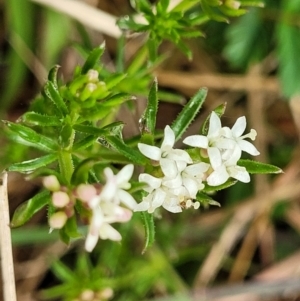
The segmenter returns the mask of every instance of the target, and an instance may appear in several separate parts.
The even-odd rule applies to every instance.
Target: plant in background
[[[119,66],[117,73],[108,72],[99,62],[106,47],[102,45],[91,51],[82,67],[77,67],[71,82],[63,83],[57,78],[58,66],[52,67],[41,94],[33,103],[30,110],[20,117],[17,123],[5,121],[7,135],[16,142],[45,153],[38,157],[11,165],[7,170],[22,172],[34,177],[44,177],[43,190],[24,203],[15,211],[11,224],[15,227],[21,226],[42,208],[47,207],[50,230],[58,230],[64,243],[86,236],[85,249],[89,252],[93,251],[99,239],[120,241],[122,237],[115,223],[130,223],[135,212],[140,212],[146,232],[145,249],[154,242],[154,216],[162,207],[175,214],[190,208],[197,209],[201,206],[220,205],[211,197],[214,192],[232,186],[238,181],[250,183],[250,174],[261,173],[281,173],[280,169],[274,166],[250,160],[241,159],[242,151],[255,156],[260,152],[247,139],[255,140],[256,131],[252,129],[245,135],[246,117],[240,117],[232,128],[222,127],[220,119],[225,112],[225,105],[218,107],[208,116],[200,130],[201,134],[185,137],[183,143],[190,147],[186,150],[178,149],[173,145],[181,138],[200,110],[206,98],[207,90],[203,87],[189,100],[175,120],[165,127],[162,142],[156,128],[156,121],[158,106],[158,82],[154,79],[149,90],[146,109],[140,120],[140,135],[134,139],[124,139],[122,133],[124,122],[115,120],[115,116],[120,107],[134,101],[136,92],[127,88],[135,86],[139,74],[143,74],[142,91],[152,79],[147,72],[147,60],[142,60],[145,64],[134,64],[125,71],[124,66]],[[260,1],[183,1],[173,8],[169,9],[169,1],[161,0],[153,7],[145,0],[135,0],[135,7],[144,17],[147,24],[136,23],[134,17],[125,17],[118,22],[122,29],[148,33],[146,43],[149,53],[143,54],[152,64],[158,61],[157,50],[162,41],[171,39],[189,58],[192,54],[182,38],[201,36],[201,32],[195,27],[211,18],[225,22],[224,16],[236,16],[246,12],[239,8],[244,5],[260,5]],[[76,285],[79,278],[74,277],[62,266],[54,269],[61,279]],[[112,295],[102,295],[110,290],[104,285],[97,300],[105,300]],[[82,232],[77,225],[87,225],[88,229]],[[82,294],[90,288],[84,287],[77,295]],[[70,297],[66,293],[65,300],[78,300]],[[62,296],[65,287],[56,292]]]

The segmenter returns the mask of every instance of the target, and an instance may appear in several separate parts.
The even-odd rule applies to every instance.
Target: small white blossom
[[[235,159],[236,157],[235,152],[239,152],[239,149],[235,148],[231,157],[229,160],[225,161],[219,160],[221,161],[213,161],[212,163],[212,167],[214,171],[207,177],[207,181],[208,185],[212,186],[216,186],[224,184],[227,180],[231,177],[244,183],[249,183],[250,181],[250,176],[245,167],[239,166],[236,164]]]
[[[221,123],[220,119],[216,113],[212,111],[209,123],[209,128],[207,136],[200,135],[196,135],[190,136],[184,139],[184,143],[190,146],[202,148],[207,149],[208,155],[211,161],[216,160],[221,154],[222,160],[228,160],[231,156],[232,151],[236,149],[235,153],[235,157],[233,158],[236,162],[240,159],[242,150],[254,156],[259,155],[258,150],[254,147],[252,143],[244,140],[245,138],[249,138],[254,141],[256,136],[256,131],[253,129],[247,134],[243,136],[242,135],[246,128],[246,120],[245,116],[238,118],[236,122],[231,129],[227,127],[221,127]]]
[[[220,119],[216,113],[212,111],[209,123],[209,128],[207,136],[199,135],[188,136],[183,142],[188,145],[206,149],[213,172],[207,177],[207,183],[212,186],[217,186],[226,182],[230,176],[238,180],[246,183],[250,181],[250,177],[249,174],[245,168],[237,165],[238,160],[241,158],[242,151],[246,152],[254,156],[260,154],[251,142],[243,140],[249,138],[254,141],[256,136],[256,132],[253,128],[248,134],[242,136],[242,135],[246,128],[246,119],[244,116],[237,119],[237,120],[231,129],[228,127],[222,127]]]
[[[243,139],[249,138],[253,141],[255,140],[257,133],[254,129],[251,129],[250,133],[247,134],[242,136],[246,128],[246,120],[245,116],[241,116],[243,117],[239,117],[231,129],[227,127],[223,127],[222,129],[222,133],[225,138],[234,141],[235,157],[231,159],[237,162],[240,159],[242,151],[246,152],[253,156],[256,156],[260,154],[253,144],[248,141],[247,141]],[[224,159],[227,160],[231,157],[230,151],[226,153],[228,154],[224,154]]]
[[[203,189],[205,185],[201,182],[203,181],[205,176],[205,172],[209,169],[210,165],[206,163],[202,162],[199,163],[193,164],[186,167],[183,171],[181,175],[182,177],[182,183],[183,185],[187,190],[189,194],[190,198],[195,199],[196,197],[197,192]]]
[[[134,199],[131,194],[124,190],[130,189],[131,185],[129,181],[132,176],[134,168],[133,164],[128,164],[120,170],[118,174],[114,175],[113,171],[108,167],[104,169],[104,173],[106,177],[106,183],[101,193],[101,198],[106,201],[110,202],[111,201],[117,204],[121,202],[129,208],[132,209],[135,207],[136,203]]]
[[[132,211],[128,210],[133,208],[137,205],[135,199],[124,189],[129,189],[130,185],[129,181],[133,172],[133,165],[126,165],[116,176],[110,168],[105,168],[104,173],[107,180],[100,194],[94,195],[94,191],[91,191],[91,196],[94,196],[90,200],[86,200],[86,196],[85,192],[79,189],[80,194],[85,196],[85,202],[92,212],[92,216],[90,221],[90,225],[85,245],[85,249],[90,252],[93,250],[99,238],[104,239],[108,239],[116,241],[121,241],[121,234],[109,224],[117,222],[123,223],[129,221],[132,216]],[[120,206],[122,202],[128,209]]]
[[[172,129],[167,125],[164,131],[164,138],[162,144],[160,148],[158,147],[145,144],[141,143],[138,143],[138,147],[141,153],[145,156],[155,161],[159,162],[162,171],[166,177],[173,178],[181,171],[185,168],[188,163],[191,164],[192,160],[187,152],[183,150],[179,149],[173,149],[175,142],[175,135]]]
[[[167,210],[174,213],[182,211],[178,201],[178,196],[174,195],[173,191],[166,186],[162,185],[164,179],[154,177],[148,174],[144,173],[145,174],[140,174],[139,179],[140,182],[144,182],[148,185],[144,189],[148,194],[147,196],[143,197],[142,202],[135,207],[134,211],[147,211],[152,214],[157,208],[162,206]]]

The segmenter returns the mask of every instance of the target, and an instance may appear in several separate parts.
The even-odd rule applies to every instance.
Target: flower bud
[[[65,224],[67,220],[67,216],[64,211],[60,211],[55,213],[50,217],[49,222],[49,224],[52,229],[61,229]]]
[[[70,199],[69,195],[65,192],[61,191],[57,191],[52,194],[52,202],[54,206],[58,208],[62,208],[66,206],[70,201]]]
[[[240,1],[231,0],[227,0],[226,2],[225,0],[225,5],[230,8],[233,9],[237,10],[239,9],[241,5]]]
[[[97,70],[91,69],[87,72],[88,80],[90,82],[97,82],[98,80],[98,78],[99,74]]]
[[[81,184],[77,187],[76,191],[78,198],[83,201],[86,202],[90,201],[95,195],[96,197],[97,192],[96,188],[92,185],[88,184]]]
[[[87,84],[86,84],[79,96],[80,100],[83,101],[87,100],[97,88],[97,85],[93,83],[89,83]]]
[[[43,183],[44,187],[50,191],[58,191],[60,188],[60,184],[58,180],[55,175],[51,175],[43,178]]]

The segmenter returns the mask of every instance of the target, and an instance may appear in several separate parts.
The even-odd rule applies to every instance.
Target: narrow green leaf
[[[106,86],[109,90],[111,89],[121,82],[127,75],[126,73],[123,73],[119,74],[114,74],[111,76],[105,79]]]
[[[78,229],[76,217],[74,214],[72,217],[68,218],[68,219],[64,227],[66,234],[71,238],[77,238],[82,237],[82,234],[78,232]]]
[[[153,214],[149,214],[148,212],[143,212],[145,211],[141,212],[141,216],[143,223],[145,231],[145,244],[142,253],[143,254],[146,252],[147,248],[151,247],[155,240],[155,228]]]
[[[83,150],[87,148],[95,143],[97,138],[96,139],[95,135],[90,135],[73,144],[72,150],[75,151]]]
[[[57,155],[55,154],[50,154],[45,156],[22,162],[13,164],[8,168],[9,171],[26,172],[30,172],[42,167],[44,167],[53,162],[57,159]]]
[[[51,268],[53,272],[57,278],[64,282],[74,282],[76,281],[76,277],[73,271],[61,262],[60,261],[56,261],[52,264]]]
[[[207,93],[207,89],[205,88],[201,88],[190,100],[185,106],[171,126],[175,134],[176,140],[180,139],[183,134],[188,127],[194,119],[196,115],[199,111],[202,105],[205,100]]]
[[[100,103],[104,107],[113,107],[118,106],[127,101],[131,100],[135,100],[137,98],[133,96],[126,93],[119,93],[110,97],[106,100]]]
[[[32,218],[31,217],[49,203],[50,199],[50,192],[45,190],[37,194],[32,198],[21,204],[15,211],[11,222],[11,226],[14,227],[18,227],[22,225]]]
[[[65,103],[58,90],[55,86],[51,81],[47,81],[44,87],[44,94],[55,104],[58,109],[62,114],[63,115],[67,115],[68,113],[68,109]]]
[[[145,143],[150,144],[152,145],[154,141],[154,136],[156,124],[156,119],[158,107],[158,99],[157,94],[158,88],[157,79],[155,79],[150,89],[147,105],[146,109],[140,121],[140,129],[143,137],[142,138],[142,142]]]
[[[209,196],[201,191],[199,191],[196,196],[196,200],[200,202],[203,207],[208,207],[209,205],[213,205],[220,206],[220,204],[214,200]]]
[[[20,120],[28,124],[42,126],[57,126],[61,125],[61,121],[58,117],[54,116],[45,115],[34,112],[28,112],[21,116]]]
[[[148,159],[142,155],[139,151],[128,146],[121,140],[114,136],[106,136],[102,138],[120,153],[132,161],[133,163],[141,165],[145,165],[148,163]]]
[[[102,119],[107,116],[111,112],[113,108],[110,106],[105,107],[102,103],[98,103],[92,108],[84,110],[85,111],[81,113],[81,118],[83,118],[83,120],[93,121],[97,121]]]
[[[49,138],[40,134],[26,126],[25,126],[7,121],[3,121],[9,130],[9,132],[13,135],[10,135],[10,138],[19,143],[25,145],[34,147],[43,151],[49,152],[57,150],[57,146],[56,142]]]
[[[89,70],[94,68],[95,66],[99,64],[101,56],[103,55],[105,48],[105,43],[102,43],[99,47],[92,50],[82,68],[81,73],[82,74],[86,74]]]
[[[89,173],[89,172],[94,165],[95,164],[95,160],[92,158],[88,158],[79,163],[79,165],[77,165],[72,175],[71,183],[74,185],[78,185],[81,183],[86,183],[88,179]]]
[[[282,169],[273,165],[259,162],[251,160],[242,159],[238,161],[238,165],[241,166],[245,167],[249,173],[254,174],[276,174],[283,173]]]
[[[53,83],[54,87],[57,89],[58,89],[57,78],[57,74],[60,67],[59,65],[55,65],[54,67],[50,69],[48,76],[48,80]]]

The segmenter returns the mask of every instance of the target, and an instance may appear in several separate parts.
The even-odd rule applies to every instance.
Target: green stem
[[[58,159],[59,163],[60,172],[65,179],[70,183],[74,168],[73,163],[72,157],[71,153],[65,150],[61,150],[59,153]]]

